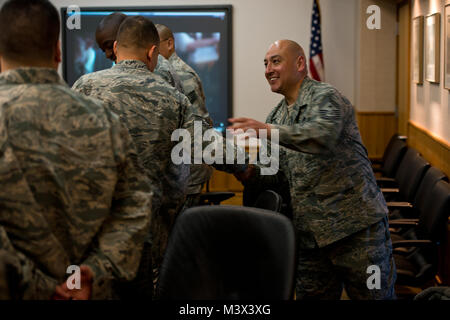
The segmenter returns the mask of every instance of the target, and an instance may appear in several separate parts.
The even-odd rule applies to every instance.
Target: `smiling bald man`
[[[264,58],[265,76],[272,91],[284,96],[283,100],[270,112],[265,124],[249,118],[230,119],[232,129],[266,129],[270,132],[275,129],[279,130],[280,159],[280,172],[274,176],[263,176],[259,174],[260,168],[256,166],[237,176],[249,191],[284,188],[289,190],[287,196],[298,238],[298,267],[296,287],[296,299],[340,299],[343,286],[351,299],[395,299],[394,286],[396,275],[395,266],[392,256],[392,246],[388,227],[386,203],[376,183],[366,149],[362,142],[351,103],[335,88],[328,84],[310,79],[307,74],[307,62],[303,49],[296,42],[289,40],[278,40],[271,45]],[[373,266],[379,267],[380,288],[369,289],[367,283]]]

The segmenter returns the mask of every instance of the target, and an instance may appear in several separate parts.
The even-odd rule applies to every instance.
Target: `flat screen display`
[[[67,83],[71,86],[82,75],[111,67],[114,63],[107,59],[95,40],[95,31],[100,21],[106,16],[114,12],[121,12],[129,16],[136,15],[141,15],[156,23],[164,24],[169,27],[174,34],[176,51],[180,58],[190,65],[201,78],[206,98],[206,106],[214,123],[216,129],[223,132],[227,125],[227,119],[232,116],[232,93],[231,26],[231,6],[195,6],[191,7],[167,7],[91,8],[85,7],[80,9],[79,13],[62,7],[63,75]],[[80,14],[80,28],[69,28],[66,23],[71,14]]]

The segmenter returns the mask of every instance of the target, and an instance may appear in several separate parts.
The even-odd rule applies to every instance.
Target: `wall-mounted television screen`
[[[127,15],[141,15],[148,18],[155,23],[160,23],[168,26],[174,33],[176,53],[194,69],[201,78],[206,98],[206,106],[214,123],[216,129],[223,132],[227,125],[227,119],[232,116],[232,86],[231,25],[231,6],[154,7],[102,8],[88,7],[80,8],[80,28],[68,28],[66,22],[70,15],[79,14],[66,8],[61,9],[62,22],[63,74],[65,80],[71,86],[81,75],[111,67],[113,63],[107,59],[95,40],[95,31],[100,21],[106,16],[114,12],[121,12]]]

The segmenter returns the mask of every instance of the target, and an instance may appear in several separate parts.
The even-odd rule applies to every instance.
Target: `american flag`
[[[319,81],[324,81],[324,70],[323,55],[321,37],[321,23],[320,10],[318,0],[313,0],[313,8],[311,26],[310,58],[309,63],[310,69],[310,73],[312,78]]]

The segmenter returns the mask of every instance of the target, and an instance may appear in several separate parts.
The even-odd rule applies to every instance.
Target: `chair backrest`
[[[419,153],[413,148],[408,148],[406,153],[402,160],[395,176],[397,182],[399,187],[400,194],[404,200],[409,202],[413,202],[418,188],[425,173],[429,169],[430,165],[425,159],[421,157]]]
[[[426,200],[419,208],[420,211],[419,224],[420,231],[424,233],[430,240],[436,241],[440,241],[445,234],[447,226],[447,222],[450,212],[450,186],[445,180],[440,180],[434,184],[434,185]]]
[[[393,140],[393,142],[388,153],[383,156],[384,161],[382,167],[382,172],[385,177],[393,178],[394,177],[400,163],[408,148],[405,142],[399,139]]]
[[[407,138],[406,136],[402,136],[397,133],[393,134],[388,143],[384,151],[382,159],[382,163],[384,163],[392,150],[395,141],[400,140],[404,142],[405,142]]]
[[[281,196],[277,193],[271,190],[264,190],[258,197],[253,206],[254,207],[273,211],[277,212],[281,212],[283,201]]]
[[[435,183],[441,180],[448,181],[448,179],[442,171],[435,167],[431,166],[426,172],[417,190],[413,205],[418,208],[424,205],[424,202],[429,196]]]
[[[156,294],[158,299],[198,300],[223,299],[227,300],[242,299],[274,299],[278,300],[291,298],[295,271],[295,238],[293,226],[289,219],[280,214],[257,208],[237,206],[204,206],[190,208],[183,212],[177,219],[171,235],[160,271]]]

